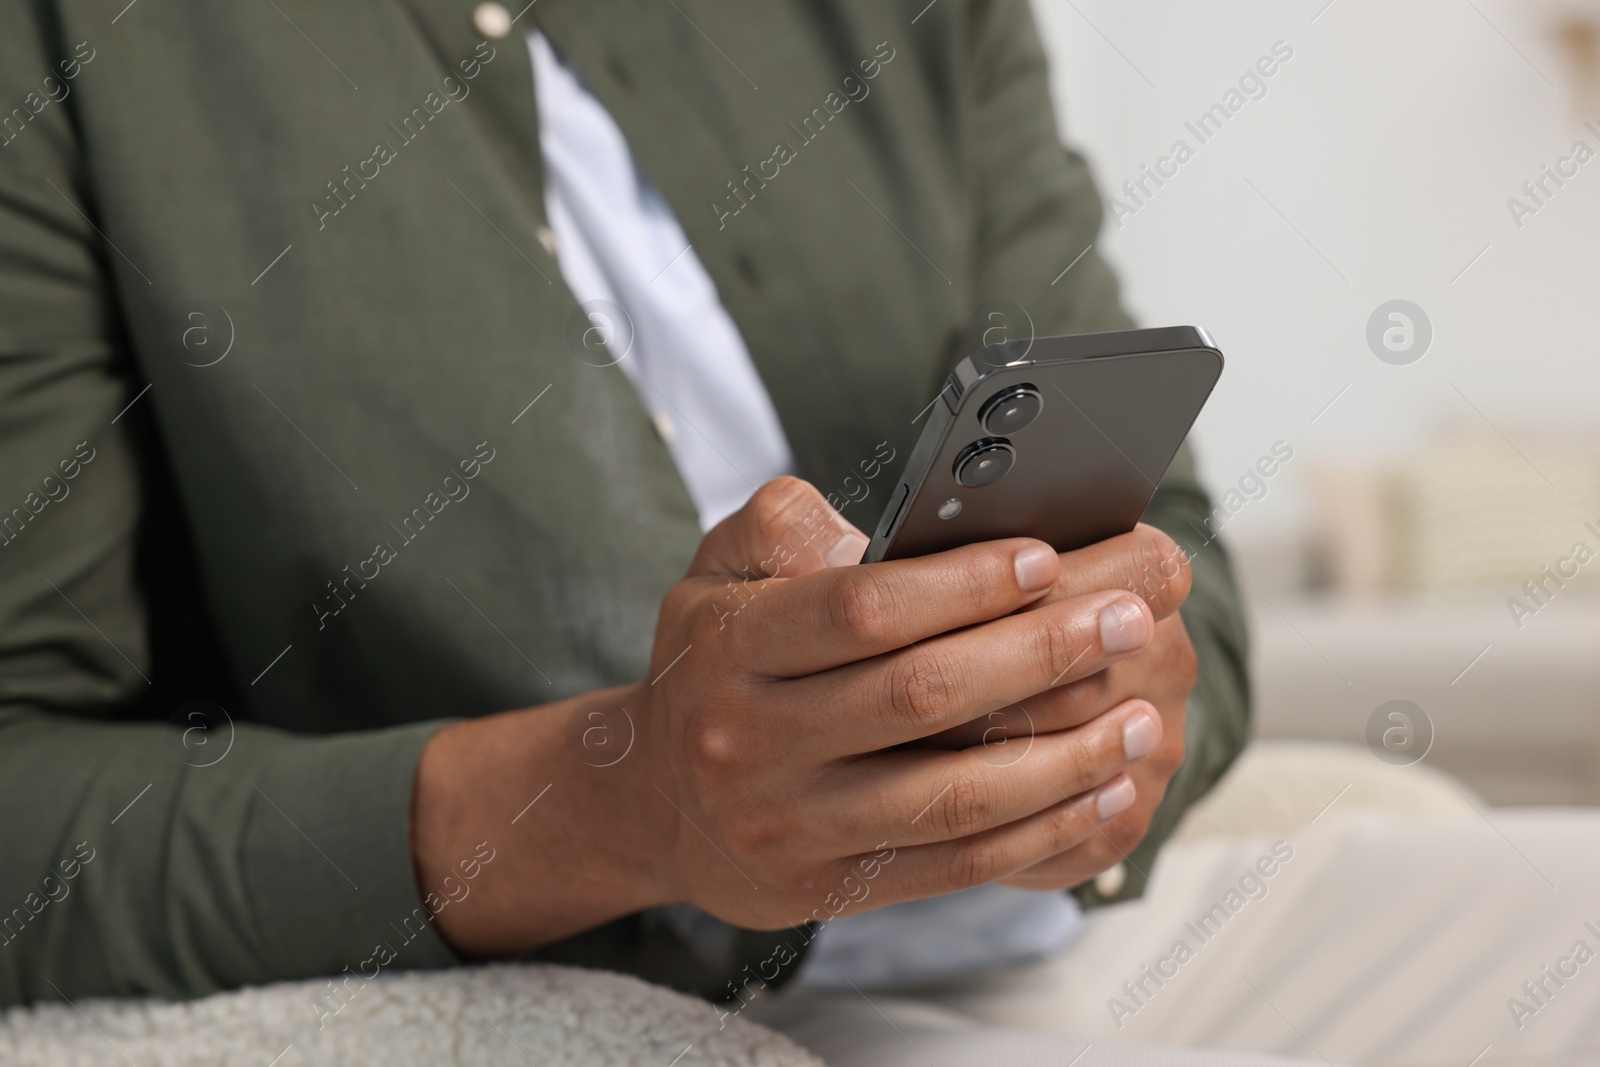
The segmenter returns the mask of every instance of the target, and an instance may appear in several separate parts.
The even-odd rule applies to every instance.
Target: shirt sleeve
[[[416,760],[436,723],[334,737],[298,736],[241,722],[213,726],[203,755],[167,723],[119,721],[143,715],[163,719],[172,711],[153,698],[149,604],[166,593],[159,582],[142,587],[136,559],[150,520],[148,451],[140,440],[139,372],[121,343],[116,289],[150,283],[97,230],[72,115],[72,77],[93,77],[92,44],[59,40],[39,5],[19,4],[0,39],[0,99],[19,105],[0,133],[0,564],[0,961],[0,1005],[121,993],[185,998],[243,984],[362,968],[388,942],[397,966],[433,966],[453,961],[423,909],[410,857],[410,808]]]
[[[1116,279],[1096,247],[1104,211],[1085,158],[1060,144],[1048,87],[1046,60],[1026,0],[977,0],[965,10],[970,85],[960,131],[977,204],[974,236],[978,265],[975,294],[980,302],[1002,300],[1023,309],[1038,335],[1128,329],[1134,324],[1121,305]],[[1199,677],[1188,707],[1186,760],[1172,780],[1145,839],[1126,859],[1126,880],[1117,893],[1104,896],[1090,883],[1073,890],[1086,907],[1141,895],[1157,851],[1176,826],[1184,811],[1211,787],[1245,745],[1251,709],[1246,672],[1246,633],[1231,565],[1221,545],[1213,540],[1191,554],[1194,587],[1181,613],[1198,655]],[[1185,444],[1157,491],[1144,519],[1190,547],[1212,508],[1197,478],[1191,449]]]

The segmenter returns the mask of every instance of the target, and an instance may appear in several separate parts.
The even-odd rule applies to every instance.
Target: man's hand
[[[1070,888],[1086,880],[1085,871],[1096,874],[1122,861],[1143,839],[1170,780],[1184,760],[1187,700],[1196,680],[1196,656],[1181,618],[1175,613],[1157,622],[1154,638],[1137,657],[1109,666],[1090,688],[1099,690],[1106,709],[1119,711],[1130,703],[1155,710],[1161,729],[1129,740],[1129,751],[1147,753],[1130,765],[1127,773],[1137,790],[1133,805],[1118,818],[1103,826],[1100,834],[1080,845],[1002,880],[1006,885],[1037,890]],[[1042,694],[1047,722],[1054,693]],[[1066,705],[1080,702],[1077,695],[1062,700]]]
[[[1160,719],[1141,702],[1036,737],[1026,761],[996,760],[984,745],[957,751],[917,747],[922,739],[1098,673],[1145,647],[1155,620],[1138,594],[1114,587],[1071,592],[1060,583],[1060,560],[1050,547],[1025,538],[991,542],[911,560],[821,569],[784,546],[805,545],[806,530],[833,515],[809,485],[788,478],[764,486],[746,509],[708,535],[689,575],[664,602],[652,667],[655,680],[641,691],[660,769],[654,783],[679,817],[669,872],[671,894],[741,926],[778,927],[809,916],[849,878],[862,856],[894,849],[872,888],[872,906],[936,895],[1020,874],[1102,836],[1102,825],[1135,802],[1138,788],[1124,772],[1141,753],[1125,746],[1160,741]],[[858,557],[866,539],[855,533],[831,558],[834,564]]]
[[[1128,534],[1061,556],[1061,569],[1055,588],[1025,611],[1098,590],[1123,588],[1141,596],[1156,621],[1152,639],[1136,654],[1103,670],[926,740],[925,744],[944,748],[987,747],[996,759],[1024,759],[1033,738],[1044,732],[1076,728],[1109,711],[1135,705],[1156,712],[1160,730],[1143,730],[1128,740],[1129,751],[1145,753],[1127,769],[1138,795],[1131,809],[1101,828],[1102,833],[1078,846],[1002,880],[1006,885],[1039,890],[1068,888],[1119,862],[1142,840],[1169,781],[1183,760],[1186,704],[1197,678],[1195,653],[1177,610],[1189,593],[1190,573],[1184,553],[1169,536],[1151,526],[1141,525]]]
[[[1139,797],[1129,768],[1162,732],[1159,718],[1137,700],[1076,721],[1087,701],[1040,711],[1051,727],[1034,736],[1025,760],[995,759],[993,745],[952,750],[912,744],[1097,675],[1148,646],[1156,622],[1143,596],[1112,584],[1078,590],[1062,581],[1061,560],[1045,543],[1019,537],[920,558],[853,567],[866,542],[804,482],[780,478],[706,536],[689,573],[664,598],[648,677],[633,685],[447,727],[429,743],[418,766],[412,848],[425,893],[482,839],[493,842],[499,857],[478,876],[471,899],[439,911],[437,928],[461,952],[487,954],[531,948],[655,905],[687,901],[737,925],[769,928],[1008,879],[1050,863],[1056,879],[1084,880],[1101,857],[1091,849],[1076,866],[1060,858],[1106,835]],[[577,743],[601,722],[628,744],[599,760]],[[869,896],[859,891],[868,859],[873,872]]]

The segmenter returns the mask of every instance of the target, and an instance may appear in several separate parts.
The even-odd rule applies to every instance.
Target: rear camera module
[[[1015,448],[1003,438],[987,438],[968,445],[958,456],[954,465],[955,478],[960,485],[970,488],[983,487],[994,483],[1007,474],[1013,467],[1015,460]]]
[[[1019,385],[1001,391],[985,403],[979,414],[980,422],[988,433],[998,435],[1013,434],[1032,423],[1042,409],[1042,395],[1033,385]]]

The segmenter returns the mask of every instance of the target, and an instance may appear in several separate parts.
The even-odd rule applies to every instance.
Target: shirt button
[[[557,246],[554,233],[548,226],[540,225],[536,231],[537,238],[544,249],[551,258],[556,258],[557,252]]]
[[[663,443],[669,447],[676,441],[676,429],[675,424],[669,414],[663,410],[658,410],[652,414],[652,420],[657,434]]]
[[[509,34],[512,20],[506,7],[499,3],[487,2],[478,5],[473,12],[473,23],[478,32],[487,39],[501,39]]]
[[[1123,888],[1126,882],[1126,869],[1124,863],[1119,863],[1097,875],[1093,883],[1096,891],[1102,898],[1111,898],[1116,896]]]

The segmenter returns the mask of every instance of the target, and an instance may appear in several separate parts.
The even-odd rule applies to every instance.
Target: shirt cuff
[[[346,968],[369,979],[388,966],[411,968],[451,966],[462,961],[438,934],[417,885],[411,849],[411,812],[416,768],[424,744],[446,722],[436,721],[377,731],[290,740],[258,774],[240,848],[240,862],[267,974],[338,974]]]

